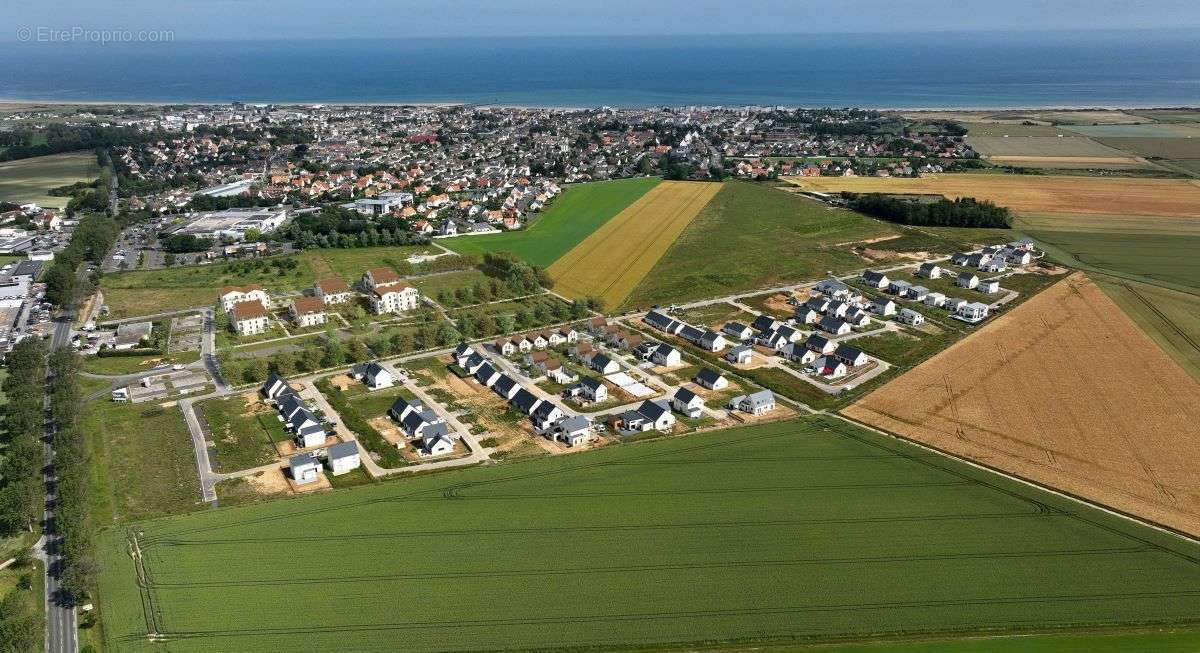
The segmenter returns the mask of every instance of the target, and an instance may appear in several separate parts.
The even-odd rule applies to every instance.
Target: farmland
[[[1066,157],[1128,157],[1123,152],[1101,144],[1089,138],[1077,137],[970,137],[968,141],[976,151],[987,157],[996,156],[1043,156]]]
[[[1192,180],[1053,176],[1029,176],[982,174],[943,174],[914,178],[821,177],[817,178],[793,178],[788,180],[808,190],[827,192],[939,194],[949,197],[971,197],[991,201],[1019,212],[1039,213],[1044,212],[1098,214],[1127,214],[1190,218],[1200,218],[1200,182]]]
[[[1168,234],[1124,232],[1053,231],[1027,230],[1028,234],[1037,239],[1050,258],[1081,269],[1104,273],[1193,293],[1200,291],[1200,265],[1197,266],[1195,253],[1200,250],[1200,234]]]
[[[570,457],[549,457],[144,523],[129,532],[112,528],[101,535],[99,602],[105,614],[107,651],[183,651],[316,649],[395,650],[398,637],[406,650],[641,648],[690,643],[792,643],[871,636],[1022,632],[1072,627],[1194,623],[1200,613],[1200,569],[1195,545],[824,416],[603,449]],[[128,538],[135,536],[146,590],[141,592]],[[153,629],[162,644],[144,638]]]
[[[850,244],[857,241],[897,235],[899,231],[891,226],[850,211],[830,208],[818,202],[763,185],[729,181],[699,214],[630,296],[625,305],[632,307],[707,297],[820,277],[828,270],[842,271],[862,267],[868,263],[850,251]]]
[[[661,182],[553,263],[547,270],[555,282],[555,289],[565,296],[577,299],[599,297],[607,307],[621,306],[642,279],[650,271],[679,235],[721,188],[721,184],[696,182]]]
[[[100,172],[94,152],[62,154],[9,161],[0,163],[0,201],[19,203],[35,202],[40,206],[60,208],[65,207],[70,198],[47,195],[50,189],[83,181],[95,180]]]
[[[481,254],[486,252],[509,251],[523,258],[532,265],[546,267],[586,238],[593,232],[659,183],[658,178],[637,178],[614,181],[590,183],[567,188],[527,229],[510,233],[473,236],[462,236],[441,241],[449,248],[464,254]]]
[[[1200,385],[1168,357],[1094,284],[1076,274],[993,321],[971,338],[963,340],[843,411],[855,419],[1192,534],[1200,533],[1200,480],[1193,471],[1200,462]]]
[[[1192,375],[1196,380],[1200,382],[1200,295],[1182,292],[1137,282],[1097,275],[1095,282],[1153,340],[1177,363]]]

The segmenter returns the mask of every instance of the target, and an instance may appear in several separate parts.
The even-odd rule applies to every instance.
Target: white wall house
[[[265,289],[261,285],[251,284],[243,287],[229,286],[223,288],[219,297],[223,310],[228,313],[233,309],[234,305],[244,302],[258,302],[265,308],[271,308],[271,300]]]
[[[243,301],[232,305],[230,312],[230,324],[239,336],[249,336],[266,332],[270,326],[270,318],[262,303],[256,301]]]

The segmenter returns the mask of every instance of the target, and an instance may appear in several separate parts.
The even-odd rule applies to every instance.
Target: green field
[[[288,439],[274,410],[255,414],[248,412],[246,401],[240,395],[224,398],[214,398],[196,404],[197,414],[208,424],[214,445],[212,464],[215,471],[224,473],[257,467],[276,461],[279,457],[273,441]]]
[[[1192,293],[1200,292],[1200,265],[1195,254],[1200,251],[1200,235],[1104,232],[1043,231],[1026,230],[1046,251],[1049,258],[1086,271],[1097,272]]]
[[[408,265],[406,260],[410,255],[430,251],[424,246],[397,246],[362,248],[309,250],[295,255],[255,261],[131,271],[108,274],[102,278],[101,287],[112,318],[149,314],[179,309],[215,305],[220,288],[229,285],[261,284],[271,292],[298,291],[309,287],[320,278],[339,276],[351,283],[358,280],[364,270],[372,267],[389,266],[404,272]],[[294,258],[297,262],[295,269],[283,270],[270,264],[275,260]]]
[[[202,503],[191,438],[180,410],[173,406],[164,408],[152,403],[139,404],[115,403],[102,399],[87,404],[82,415],[83,431],[89,437],[91,518],[99,526],[126,522],[197,510]]]
[[[441,474],[300,498],[174,517],[101,533],[99,596],[109,651],[406,650],[618,649],[690,644],[796,643],[887,635],[928,637],[1141,625],[1194,625],[1200,621],[1200,547],[824,416],[610,448],[588,453]],[[140,589],[130,538],[135,539],[145,586]]]
[[[1062,128],[1050,125],[1027,125],[1007,123],[965,123],[964,125],[968,130],[968,136],[972,138],[979,137],[1002,137],[1006,135],[1013,137],[1055,137],[1061,134],[1068,136],[1072,134]]]
[[[660,182],[658,178],[635,178],[614,181],[589,183],[568,188],[525,230],[501,234],[456,237],[440,241],[444,246],[464,254],[482,254],[486,252],[508,251],[516,254],[535,266],[546,267]]]
[[[890,226],[850,211],[830,208],[818,202],[764,185],[737,181],[729,183],[707,204],[625,302],[627,307],[646,307],[650,305],[695,299],[821,277],[828,270],[847,270],[865,267],[868,263],[851,252],[848,243],[899,233]]]
[[[63,154],[0,162],[0,200],[19,204],[32,202],[44,207],[64,208],[70,198],[51,196],[47,194],[50,189],[83,181],[95,180],[100,173],[95,153],[88,152]]]
[[[1090,276],[1134,322],[1174,360],[1200,382],[1200,295],[1181,292],[1169,289],[1101,275]]]

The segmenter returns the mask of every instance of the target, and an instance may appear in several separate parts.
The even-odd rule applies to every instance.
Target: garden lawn
[[[425,476],[283,501],[221,509],[107,530],[99,536],[99,602],[108,651],[395,650],[399,640],[408,651],[637,649],[807,643],[899,635],[929,638],[1155,625],[1193,627],[1200,621],[1200,546],[835,419],[821,416]],[[144,590],[130,552],[131,538],[139,552]],[[579,555],[547,555],[547,551],[577,551]],[[421,610],[433,604],[454,609]]]
[[[524,230],[509,233],[449,238],[439,241],[447,247],[462,254],[482,254],[486,252],[510,251],[535,266],[546,267],[660,182],[658,178],[636,178],[622,180],[590,183],[569,187],[538,217]]]

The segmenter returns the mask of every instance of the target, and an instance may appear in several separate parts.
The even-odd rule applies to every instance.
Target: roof
[[[585,430],[591,427],[591,422],[587,417],[578,415],[565,418],[558,425],[561,430],[567,432],[573,432]]]
[[[547,401],[544,401],[539,403],[533,412],[533,415],[543,419],[548,419],[555,411],[562,412],[557,406],[552,403]]]
[[[637,413],[650,420],[656,420],[664,414],[669,413],[669,407],[653,400],[646,400],[636,410]]]
[[[723,328],[724,330],[732,332],[744,333],[749,327],[739,322],[735,321],[732,321],[725,324]]]
[[[540,400],[525,388],[521,388],[514,396],[511,401],[513,405],[530,414]]]
[[[769,390],[761,390],[747,396],[747,400],[753,405],[762,405],[768,403],[773,403],[775,399],[773,393]]]
[[[348,442],[341,442],[328,447],[327,452],[329,458],[333,459],[349,457],[353,455],[358,455],[359,451],[356,443],[352,441]]]
[[[867,270],[862,273],[862,279],[870,281],[879,281],[884,279],[887,277],[884,273],[871,270]]]
[[[325,312],[325,306],[321,299],[314,297],[303,296],[297,297],[293,300],[293,308],[298,315],[303,315],[321,313]]]
[[[226,286],[222,288],[221,295],[223,296],[232,292],[244,293],[248,293],[256,290],[265,292],[265,288],[258,284],[249,284],[245,286]]]
[[[833,354],[839,358],[853,360],[865,354],[860,350],[847,344],[839,344],[839,345]]]
[[[244,301],[233,304],[232,311],[235,320],[242,320],[262,317],[266,317],[268,314],[264,306],[259,301]]]
[[[599,353],[592,358],[592,362],[593,366],[602,367],[607,366],[608,364],[613,362],[610,358],[603,354]]]
[[[297,455],[289,458],[288,463],[291,468],[301,467],[307,465],[314,465],[318,464],[316,457],[310,452]]]
[[[351,291],[347,282],[340,278],[327,278],[317,281],[314,285],[324,293],[329,294],[335,294]]]
[[[502,394],[506,394],[514,387],[518,385],[516,381],[509,376],[503,373],[502,372],[493,385],[494,388]]]
[[[701,382],[711,384],[723,377],[723,374],[710,368],[703,368],[696,374],[696,379]]]
[[[373,281],[377,285],[383,285],[400,282],[401,278],[394,270],[388,267],[377,267],[367,271]]]
[[[474,374],[475,378],[481,381],[486,380],[497,374],[497,370],[488,362],[485,362],[479,366]]]
[[[749,345],[738,345],[731,349],[729,353],[731,355],[737,355],[743,352],[748,352],[753,350]]]
[[[757,317],[752,324],[753,328],[761,331],[773,328],[777,322],[774,318],[764,314]]]
[[[684,403],[688,403],[695,399],[699,396],[686,388],[681,387],[676,392],[673,398]]]
[[[585,377],[581,379],[580,384],[581,385],[590,389],[594,390],[604,386],[604,384],[598,379],[591,377]]]

